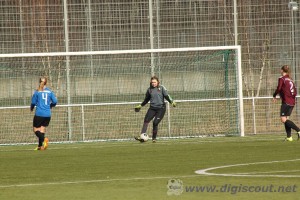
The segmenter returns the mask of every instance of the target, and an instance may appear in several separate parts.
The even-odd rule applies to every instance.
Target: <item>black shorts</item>
[[[33,121],[33,127],[38,128],[42,126],[47,127],[49,125],[51,118],[52,117],[46,117],[34,116]]]
[[[295,106],[291,106],[286,104],[282,104],[281,107],[280,116],[290,116],[294,107]]]
[[[158,123],[162,120],[164,116],[166,111],[166,107],[164,106],[161,108],[155,108],[150,106],[150,107],[147,112],[144,119],[144,122],[149,122],[155,117],[156,119],[160,119],[158,121]]]

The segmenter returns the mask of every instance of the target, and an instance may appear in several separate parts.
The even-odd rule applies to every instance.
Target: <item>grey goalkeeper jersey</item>
[[[146,93],[145,98],[141,105],[143,106],[147,104],[150,100],[150,106],[154,108],[160,108],[164,107],[165,104],[164,99],[171,103],[173,102],[172,98],[170,97],[167,90],[164,86],[160,85],[160,86],[153,88],[155,87],[150,87],[148,88]]]

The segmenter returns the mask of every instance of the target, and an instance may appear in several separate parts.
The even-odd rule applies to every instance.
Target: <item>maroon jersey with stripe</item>
[[[286,75],[281,77],[278,79],[278,85],[276,90],[273,95],[273,97],[276,97],[277,94],[279,94],[282,100],[282,103],[288,104],[289,105],[294,106],[296,102],[295,103],[295,98],[297,94],[296,88],[294,83],[292,79],[288,76],[290,75]]]

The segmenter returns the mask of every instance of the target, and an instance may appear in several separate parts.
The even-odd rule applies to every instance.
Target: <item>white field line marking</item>
[[[34,148],[36,147],[29,149],[0,149],[0,152],[8,152],[23,151],[35,151]],[[58,150],[65,149],[63,150],[70,149],[79,149],[79,147],[54,147],[50,149],[53,150]]]
[[[285,171],[281,170],[283,171],[275,171],[261,172],[256,172],[242,173],[236,173],[239,174],[264,174],[279,173],[286,173],[295,172],[299,172],[300,170],[288,170],[290,171],[283,170]]]
[[[42,183],[24,184],[3,185],[0,185],[0,189],[3,188],[21,187],[40,186],[59,185],[74,184],[93,183],[111,182],[120,181],[133,181],[146,180],[165,179],[171,179],[175,177],[178,178],[188,178],[199,177],[199,175],[187,175],[183,176],[170,176],[152,177],[144,177],[128,178],[112,179],[106,178],[108,179],[89,180],[77,181],[70,181],[54,182]]]
[[[158,141],[155,145],[175,145],[173,144],[180,145],[190,144],[209,143],[221,143],[240,142],[245,142],[266,141],[281,141],[283,140],[272,138],[274,139],[260,138],[252,138],[250,137],[246,140],[242,140],[238,137],[234,138],[229,138],[225,140],[224,141],[222,136],[222,140],[219,140],[215,138],[207,138],[196,140],[193,139],[189,140],[190,139],[184,140],[169,140],[163,139]],[[122,142],[109,143],[102,145],[103,143],[102,142],[86,143],[78,143],[55,144],[57,147],[54,147],[50,146],[49,149],[58,150],[65,149],[63,150],[72,149],[92,148],[96,148],[125,147],[131,146],[146,145],[151,145],[153,144],[147,144],[152,142],[150,141],[146,143],[132,142],[126,142],[126,144]],[[11,145],[3,146],[0,145],[0,152],[26,151],[32,151],[35,147],[28,149],[21,149],[17,147],[24,146],[25,145],[12,145],[17,148],[11,149],[7,149]],[[67,145],[79,145],[75,147],[70,147]],[[57,146],[62,145],[65,147],[59,147]],[[54,144],[50,142],[49,144]]]
[[[263,164],[277,163],[288,162],[295,162],[300,161],[300,159],[292,159],[294,160],[289,160],[273,161],[261,162],[247,163],[241,164],[227,165],[215,167],[204,169],[199,170],[195,171],[195,173],[201,175],[218,176],[237,177],[272,177],[287,178],[285,177],[294,178],[299,178],[300,176],[300,175],[279,175],[255,174],[246,174],[240,173],[242,174],[236,173],[228,173],[230,174],[224,173],[212,173],[208,171],[219,169],[235,167],[242,166],[256,165]]]

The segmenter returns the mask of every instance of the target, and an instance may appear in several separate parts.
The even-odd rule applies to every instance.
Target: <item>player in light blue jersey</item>
[[[51,108],[56,106],[57,102],[57,99],[55,95],[50,89],[46,87],[47,81],[46,77],[42,77],[39,81],[39,86],[32,96],[30,110],[33,111],[34,107],[36,107],[35,116],[34,114],[33,123],[33,131],[38,138],[39,143],[37,148],[34,150],[43,150],[47,149],[48,145],[48,138],[45,138],[46,128],[49,124],[51,119]]]

